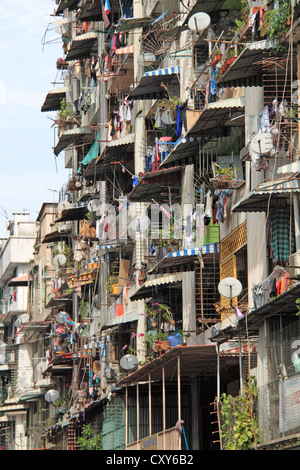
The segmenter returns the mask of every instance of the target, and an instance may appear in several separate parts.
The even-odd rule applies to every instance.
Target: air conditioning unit
[[[300,251],[295,252],[297,253],[292,254],[289,258],[289,267],[290,265],[289,271],[290,277],[293,278],[300,277]]]

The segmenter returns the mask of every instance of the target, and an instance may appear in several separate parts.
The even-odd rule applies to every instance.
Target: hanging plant
[[[262,24],[260,28],[261,35],[264,37],[266,36],[270,38],[281,38],[285,36],[290,28],[291,24],[291,0],[279,0],[279,7],[275,9],[270,9],[266,11],[264,15]]]

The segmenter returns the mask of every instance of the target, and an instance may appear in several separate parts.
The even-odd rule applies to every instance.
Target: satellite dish
[[[64,312],[59,312],[56,316],[56,322],[60,324],[66,324],[67,322],[65,316],[66,315],[68,315]]]
[[[161,118],[164,124],[169,125],[171,125],[175,123],[176,122],[171,116],[169,112],[164,112],[163,114],[162,112]]]
[[[265,154],[270,152],[273,148],[273,136],[271,132],[263,132],[260,130],[253,138],[250,143],[251,150],[256,153],[259,154]]]
[[[120,361],[120,366],[123,368],[121,369],[130,370],[134,368],[135,368],[138,363],[137,357],[134,355],[128,354],[124,356],[123,356]]]
[[[199,13],[196,13],[192,16],[191,17],[188,22],[188,27],[190,31],[197,32],[203,31],[209,27],[211,23],[211,19],[210,17],[207,13],[201,12],[197,12]]]
[[[242,286],[241,282],[237,279],[232,277],[227,277],[222,280],[218,285],[218,290],[220,294],[221,295],[228,298],[234,298],[240,295],[242,291]]]
[[[68,209],[72,206],[71,205],[67,200],[62,200],[64,201],[60,201],[58,205],[58,209],[61,211],[66,210],[64,209]]]
[[[46,392],[45,396],[44,396],[46,401],[50,403],[55,403],[59,397],[59,394],[55,389],[51,389]]]
[[[139,65],[143,65],[147,63],[151,63],[156,61],[156,58],[154,54],[149,52],[146,52],[139,56],[137,61]]]
[[[59,254],[55,256],[53,261],[55,266],[59,267],[60,266],[64,265],[66,262],[66,256],[63,254]]]
[[[89,201],[87,206],[89,211],[92,212],[97,212],[98,208],[99,210],[100,201],[97,199]]]

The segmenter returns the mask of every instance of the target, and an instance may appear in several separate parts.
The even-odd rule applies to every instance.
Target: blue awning
[[[180,74],[180,66],[175,66],[171,67],[160,69],[149,71],[144,74],[145,77],[162,76],[174,74]]]
[[[180,66],[175,66],[166,68],[149,71],[144,74],[139,83],[138,86],[131,91],[128,97],[129,100],[138,100],[159,99],[163,98],[167,96],[167,92],[165,87],[161,86],[162,84],[166,85],[170,94],[178,95],[179,91],[179,84]]]
[[[203,254],[214,253],[218,253],[219,251],[219,244],[217,243],[214,243],[210,244],[204,245],[201,247],[196,247],[194,248],[175,251],[168,254],[167,257],[171,258],[175,257],[184,256],[193,256],[197,255],[201,253]]]
[[[148,272],[149,275],[154,274],[161,273],[174,272],[174,268],[178,271],[187,269],[192,270],[194,269],[194,262],[197,261],[197,256],[200,254],[204,256],[211,254],[215,254],[218,255],[219,251],[219,243],[210,243],[212,244],[207,244],[200,247],[195,247],[193,248],[180,250],[168,253],[155,267]]]

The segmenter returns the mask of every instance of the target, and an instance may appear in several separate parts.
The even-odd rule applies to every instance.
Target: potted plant
[[[221,49],[217,48],[215,54],[215,55],[217,62],[221,60],[222,59],[222,55],[220,50]]]
[[[169,333],[161,331],[159,331],[155,338],[155,350],[156,352],[167,351],[169,348],[170,350],[170,343],[167,339]]]
[[[152,326],[155,328],[157,325],[157,310],[152,307],[152,308],[145,304],[145,307],[146,315],[150,318]]]
[[[162,313],[162,317],[168,322],[173,325],[175,324],[175,323],[172,312],[171,313],[170,307],[164,304],[159,304],[159,307]]]

